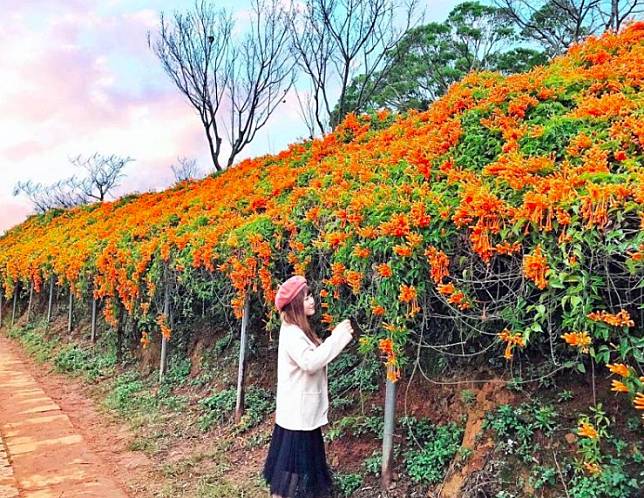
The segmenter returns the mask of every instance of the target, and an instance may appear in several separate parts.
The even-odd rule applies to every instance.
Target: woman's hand
[[[342,321],[333,329],[332,333],[346,331],[353,335],[353,329],[352,327],[349,319],[346,319]]]

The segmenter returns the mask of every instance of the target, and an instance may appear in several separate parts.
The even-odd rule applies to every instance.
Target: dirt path
[[[18,493],[17,484],[14,477],[12,468],[7,455],[5,445],[0,434],[0,498],[18,498]]]
[[[81,395],[80,387],[59,376],[36,371],[37,367],[22,355],[12,343],[4,337],[0,337],[0,431],[14,476],[3,470],[2,453],[0,449],[0,498],[4,498],[2,485],[6,485],[8,498],[12,486],[17,486],[21,497],[31,498],[78,497],[124,498],[147,495],[138,491],[135,483],[145,484],[145,476],[151,465],[144,455],[127,451],[127,444],[131,437],[126,429],[109,423],[94,409],[91,400]]]

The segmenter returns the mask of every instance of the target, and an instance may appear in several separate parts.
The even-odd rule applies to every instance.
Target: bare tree
[[[600,9],[600,14],[606,30],[611,30],[618,31],[627,20],[637,17],[644,13],[644,0],[610,0],[601,2]]]
[[[123,170],[127,164],[134,160],[129,157],[122,157],[115,155],[106,156],[96,153],[84,159],[81,155],[71,159],[71,163],[80,168],[85,170],[87,176],[76,184],[78,190],[85,198],[87,202],[96,201],[103,202],[107,194],[119,185],[119,181],[125,176]]]
[[[590,34],[598,34],[608,29],[618,30],[626,20],[642,13],[644,8],[644,0],[500,0],[496,0],[497,5],[503,8],[509,20],[516,24],[520,29],[523,35],[536,41],[543,46],[550,55],[556,55],[562,53],[574,43],[578,42]]]
[[[171,169],[174,175],[176,182],[180,182],[201,177],[202,173],[195,159],[191,159],[184,157],[177,157],[177,165],[171,165]]]
[[[107,194],[117,186],[120,179],[124,177],[123,168],[133,159],[120,157],[115,155],[105,156],[95,154],[84,159],[80,155],[70,160],[71,163],[85,171],[86,175],[82,177],[73,176],[55,182],[51,184],[44,184],[30,180],[18,182],[14,187],[13,196],[23,194],[30,200],[37,212],[42,213],[55,208],[66,209],[96,201],[104,201]]]
[[[215,170],[221,170],[233,164],[236,157],[255,137],[257,131],[264,126],[294,81],[294,61],[288,49],[287,13],[278,0],[254,0],[249,29],[241,40],[233,40],[234,21],[226,10],[216,10],[212,2],[200,0],[189,14],[175,13],[170,21],[161,13],[159,33],[153,44],[150,33],[148,39],[164,70],[198,113],[208,141],[211,156]],[[222,143],[225,135],[231,148],[226,160],[222,158]]]
[[[291,47],[303,72],[308,78],[310,85],[309,95],[312,112],[303,112],[303,116],[310,131],[317,130],[324,133],[335,127],[349,111],[360,109],[380,80],[386,78],[389,70],[396,60],[392,55],[406,32],[421,19],[415,19],[416,0],[402,2],[394,0],[305,0],[303,5],[295,4],[290,19]],[[349,104],[347,93],[350,83],[360,81]],[[311,122],[310,116],[315,116],[315,123]]]
[[[30,180],[24,181],[20,181],[14,186],[13,195],[16,196],[23,194],[28,198],[38,213],[44,213],[50,209],[63,208],[69,208],[83,203],[81,199],[74,192],[70,191],[67,183],[70,179],[59,181],[51,185],[47,185]]]

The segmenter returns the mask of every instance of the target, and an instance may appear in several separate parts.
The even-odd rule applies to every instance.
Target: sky
[[[70,158],[98,153],[128,156],[136,159],[125,168],[126,175],[115,195],[167,188],[174,180],[171,166],[180,157],[194,158],[203,172],[212,170],[205,134],[196,113],[162,70],[159,61],[147,45],[147,32],[157,29],[160,12],[186,11],[194,4],[191,0],[0,0],[3,21],[0,25],[0,203],[0,234],[23,220],[34,211],[27,198],[11,195],[15,182],[29,180],[48,184],[78,172],[70,162]],[[277,152],[307,134],[295,96],[291,91],[266,125],[236,160]],[[426,21],[443,21],[458,0],[421,0],[426,10]],[[249,0],[216,0],[216,6],[230,9],[241,27],[250,6]]]

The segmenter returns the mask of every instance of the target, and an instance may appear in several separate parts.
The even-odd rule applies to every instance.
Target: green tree
[[[449,86],[473,70],[498,70],[504,73],[524,71],[548,60],[543,52],[527,47],[518,46],[519,38],[514,25],[508,22],[504,9],[475,2],[464,2],[453,9],[444,23],[430,23],[410,30],[390,56],[396,60],[391,61],[392,69],[383,78],[372,78],[371,98],[361,106],[357,105],[359,91],[365,84],[365,76],[361,75],[353,80],[348,89],[346,98],[351,104],[345,107],[364,111],[384,107],[400,111],[427,108],[430,103],[446,92]],[[334,113],[340,112],[336,106]]]

